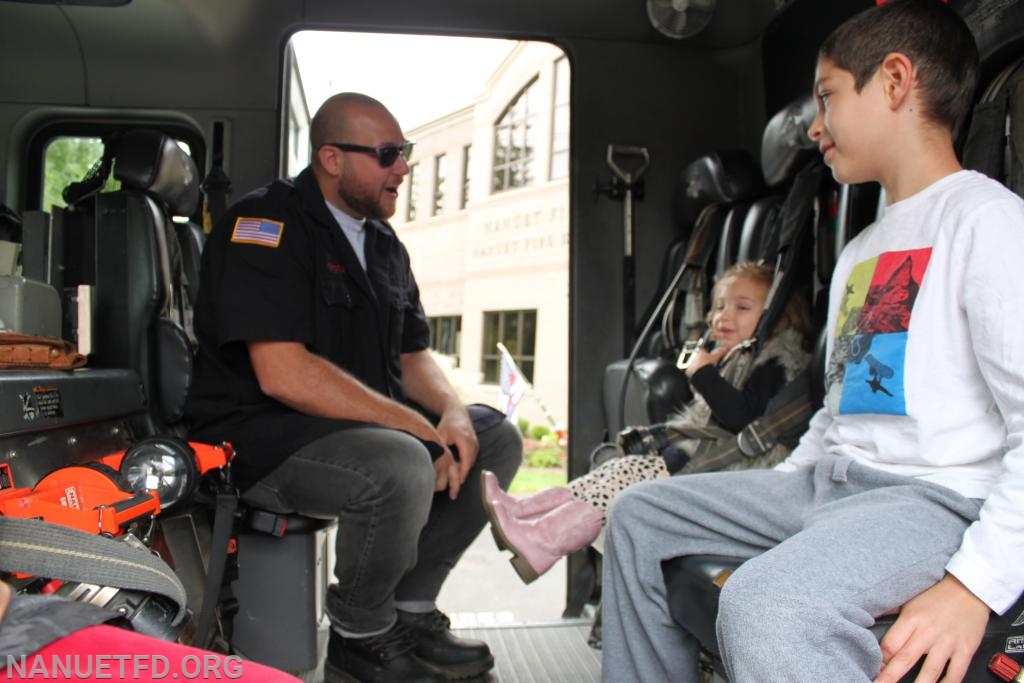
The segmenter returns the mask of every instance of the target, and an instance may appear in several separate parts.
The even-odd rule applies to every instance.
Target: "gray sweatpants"
[[[875,470],[846,458],[829,457],[814,466],[788,473],[766,470],[697,474],[640,483],[625,490],[614,502],[606,528],[603,597],[603,679],[607,682],[697,681],[697,642],[670,618],[661,561],[701,553],[749,559],[723,585],[717,626],[718,642],[732,683],[869,681],[879,673],[882,652],[869,629],[875,617],[907,601],[942,578],[947,561],[958,548],[966,527],[977,519],[981,501],[966,498],[948,488]]]

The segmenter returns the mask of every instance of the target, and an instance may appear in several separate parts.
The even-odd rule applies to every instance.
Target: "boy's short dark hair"
[[[891,0],[883,5],[866,10],[843,23],[826,38],[819,51],[819,58],[825,58],[854,75],[856,91],[860,91],[876,72],[887,53],[897,52],[906,55],[918,70],[920,87],[928,118],[948,127],[956,137],[972,105],[976,83],[979,57],[975,40],[965,23],[955,11],[939,0]]]

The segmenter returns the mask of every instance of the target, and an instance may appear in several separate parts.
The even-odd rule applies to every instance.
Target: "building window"
[[[409,167],[408,181],[409,195],[406,216],[406,220],[410,222],[416,220],[416,201],[418,193],[418,168],[419,164],[411,164]]]
[[[564,57],[559,57],[555,63],[551,158],[550,167],[550,179],[554,180],[567,177],[569,169],[569,71],[568,60]]]
[[[499,192],[512,188],[530,185],[534,179],[533,166],[535,159],[537,129],[536,120],[537,116],[534,90],[536,79],[525,87],[506,109],[495,126],[493,178],[492,191]]]
[[[470,188],[470,167],[471,149],[472,145],[465,145],[463,148],[462,171],[462,184],[460,200],[460,209],[465,209],[468,204]]]
[[[498,383],[499,379],[501,356],[496,343],[501,342],[508,350],[528,381],[532,383],[535,357],[536,317],[536,310],[484,312],[484,326],[482,364],[482,369],[485,383]]]
[[[431,213],[432,217],[443,213],[445,185],[447,171],[446,154],[440,154],[434,157],[434,187]]]
[[[442,316],[427,318],[430,330],[431,348],[437,352],[446,355],[455,357],[457,363],[460,354],[461,342],[461,316]]]

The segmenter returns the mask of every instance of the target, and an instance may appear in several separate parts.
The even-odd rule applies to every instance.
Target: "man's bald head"
[[[313,149],[311,169],[325,199],[335,207],[358,219],[365,218],[386,219],[394,214],[399,187],[404,176],[409,173],[409,167],[401,151],[408,153],[401,127],[381,102],[360,93],[340,93],[329,98],[318,110],[311,121],[310,138]],[[387,158],[390,162],[383,165],[380,149],[390,148]]]
[[[385,106],[376,99],[360,93],[347,92],[334,95],[325,101],[317,111],[311,121],[310,134],[311,145],[314,150],[329,142],[347,141],[350,133],[350,122],[360,114],[371,111],[378,114],[382,112],[393,119]]]

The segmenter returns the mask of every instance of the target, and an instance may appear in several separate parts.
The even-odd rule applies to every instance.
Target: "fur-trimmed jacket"
[[[667,421],[669,427],[717,425],[734,434],[764,414],[769,401],[788,383],[794,380],[809,364],[812,355],[803,348],[803,336],[791,327],[780,332],[765,343],[756,357],[738,349],[731,353],[716,367],[707,366],[694,374],[691,384],[695,390],[695,397],[682,410]],[[746,458],[722,469],[729,470],[772,467],[787,457],[791,448],[778,442],[764,456],[757,458]],[[699,443],[697,439],[688,439],[679,445],[692,459],[678,471],[683,473],[696,468],[700,455],[695,456]]]

